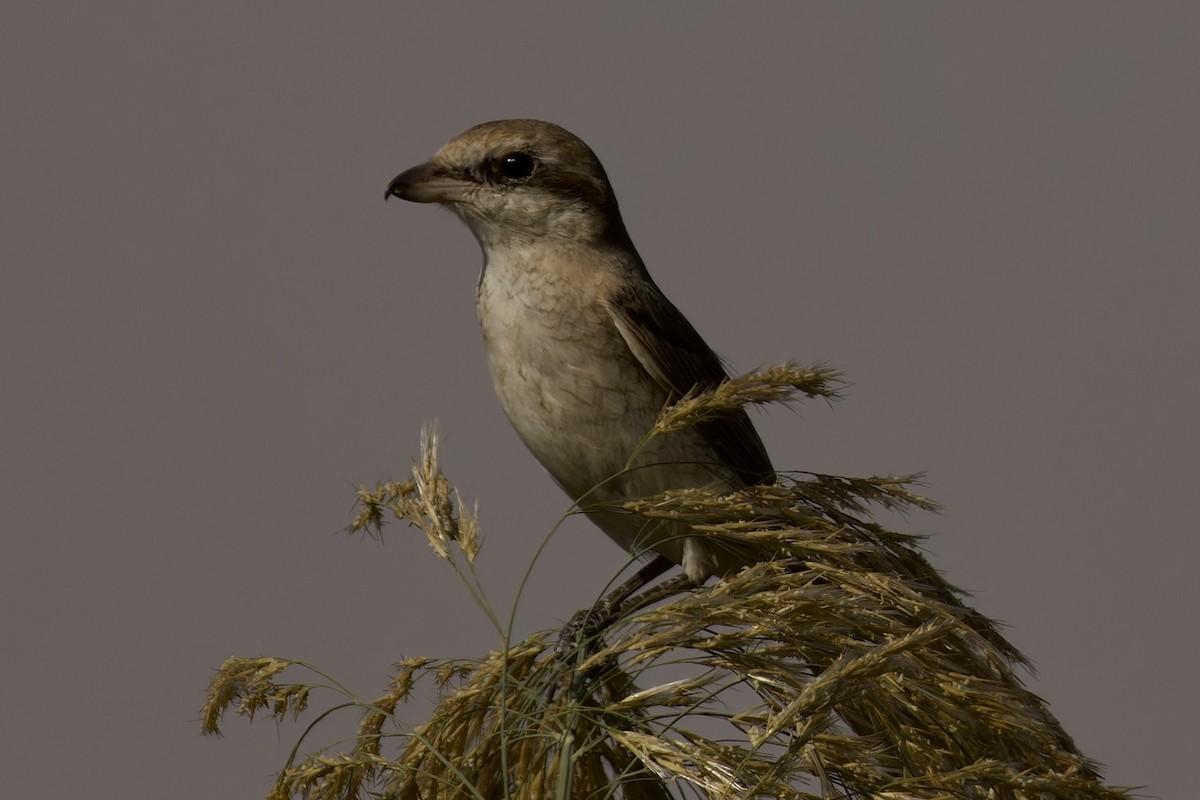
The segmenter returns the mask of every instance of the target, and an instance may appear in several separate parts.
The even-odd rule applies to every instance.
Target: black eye
[[[501,157],[497,160],[496,165],[498,172],[507,179],[514,180],[519,180],[529,177],[534,171],[536,163],[531,155],[521,152],[514,152]]]

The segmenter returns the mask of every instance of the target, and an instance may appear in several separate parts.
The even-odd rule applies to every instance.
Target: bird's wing
[[[650,375],[668,391],[673,401],[694,389],[705,390],[713,388],[728,377],[719,359],[685,317],[650,281],[638,280],[626,284],[609,299],[608,308],[616,327],[634,355]],[[739,477],[749,485],[774,481],[774,471],[763,443],[744,410],[739,410],[699,423],[696,427],[724,463],[736,471]]]

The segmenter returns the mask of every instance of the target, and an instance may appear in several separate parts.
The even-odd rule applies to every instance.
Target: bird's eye
[[[498,172],[504,177],[510,180],[519,180],[529,177],[534,171],[536,164],[535,159],[527,153],[521,152],[514,152],[501,157],[497,160],[496,165]]]

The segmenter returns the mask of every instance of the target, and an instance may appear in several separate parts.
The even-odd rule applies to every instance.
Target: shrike
[[[478,124],[447,143],[429,160],[403,172],[388,185],[386,196],[446,206],[468,224],[485,256],[476,301],[494,387],[505,413],[522,440],[563,489],[607,535],[632,553],[653,551],[682,566],[693,583],[731,573],[754,560],[680,525],[650,523],[619,508],[622,501],[667,490],[699,487],[727,491],[775,479],[764,445],[742,409],[677,433],[645,440],[661,409],[691,390],[712,388],[728,377],[718,357],[652,280],[625,229],[613,190],[598,158],[585,143],[558,125],[534,120],[507,120]]]

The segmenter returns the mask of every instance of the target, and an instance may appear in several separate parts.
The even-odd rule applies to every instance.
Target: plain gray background
[[[496,607],[507,609],[525,563],[567,503],[510,431],[491,393],[472,305],[480,254],[467,229],[442,210],[382,200],[387,181],[474,122],[521,115],[553,120],[576,132],[598,151],[616,187],[630,232],[659,284],[738,371],[786,359],[832,361],[853,383],[847,402],[756,415],[777,467],[857,474],[924,471],[946,514],[911,518],[935,560],[1039,665],[1033,685],[1113,781],[1169,798],[1190,792],[1197,743],[1195,515],[1197,366],[1200,15],[1184,3],[606,4],[603,11],[548,4],[9,3],[0,30],[3,97],[0,488],[3,513],[0,765],[6,797],[259,797],[302,728],[227,718],[225,739],[197,735],[203,687],[228,654],[308,658],[366,697],[378,692],[401,655],[473,656],[496,646],[494,633],[419,533],[392,526],[384,544],[343,536],[356,484],[406,474],[423,422],[440,420],[445,468],[467,498],[478,498],[487,540],[478,566]],[[625,557],[584,520],[569,520],[532,576],[517,617],[519,633],[555,626],[596,595]]]

